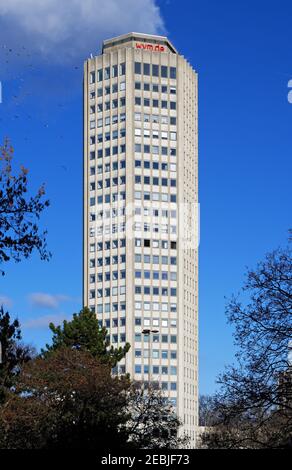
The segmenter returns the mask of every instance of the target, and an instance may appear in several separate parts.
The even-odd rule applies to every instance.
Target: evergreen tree
[[[4,311],[3,305],[0,309],[0,342],[1,346],[0,369],[0,404],[4,402],[6,396],[9,389],[15,382],[15,380],[20,371],[22,365],[31,359],[33,352],[29,346],[25,346],[20,343],[22,338],[19,321],[16,318],[12,323],[9,313]]]
[[[98,358],[101,362],[106,363],[113,367],[123,358],[130,348],[128,342],[124,347],[114,348],[106,338],[107,334],[106,328],[100,327],[95,313],[91,312],[86,306],[78,313],[74,313],[71,321],[64,321],[62,326],[55,326],[52,322],[49,326],[53,334],[52,345],[46,345],[47,350],[42,352],[46,354],[65,346],[74,349],[90,352],[94,357]]]

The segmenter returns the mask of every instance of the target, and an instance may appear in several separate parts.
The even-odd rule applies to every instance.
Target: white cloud
[[[29,295],[29,300],[31,304],[33,307],[53,309],[58,308],[61,302],[73,300],[68,296],[64,295],[60,294],[61,295],[55,295],[44,293],[33,293]]]
[[[3,304],[4,308],[6,308],[11,307],[13,302],[12,303],[12,299],[7,296],[3,295],[0,294],[0,306],[2,306]]]
[[[51,322],[57,325],[61,324],[68,316],[66,314],[58,313],[60,314],[51,315],[47,315],[29,319],[21,323],[22,328],[30,329],[43,328],[47,328]]]
[[[19,44],[26,45],[52,57],[62,56],[62,60],[66,57],[79,57],[81,53],[87,56],[90,52],[94,53],[98,52],[101,40],[107,38],[132,31],[151,33],[158,33],[165,30],[159,9],[154,0],[0,0],[0,33],[4,31],[2,40],[13,41],[16,37]]]

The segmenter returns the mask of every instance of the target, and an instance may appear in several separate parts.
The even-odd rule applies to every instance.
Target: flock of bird
[[[39,63],[37,55],[28,50],[25,46],[18,48],[11,47],[5,44],[0,44],[0,81],[2,85],[2,106],[0,103],[0,124],[10,119],[16,121],[25,120],[25,127],[27,127],[27,123],[35,121],[35,124],[44,128],[49,128],[49,115],[47,120],[34,116],[31,112],[27,112],[26,108],[29,108],[27,101],[33,93],[34,81],[40,77],[42,72],[41,65],[36,65]],[[67,106],[62,102],[55,103],[59,109],[65,108]],[[47,58],[47,63],[43,62],[45,67],[49,67],[49,62]],[[29,137],[23,136],[24,141],[29,141]],[[75,71],[80,68],[77,66],[73,66]],[[58,137],[63,140],[63,134]],[[5,112],[3,107],[5,102]]]

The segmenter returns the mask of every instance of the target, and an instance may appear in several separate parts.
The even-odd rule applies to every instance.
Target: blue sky
[[[216,377],[226,364],[233,361],[232,330],[227,326],[224,310],[225,298],[240,290],[246,266],[253,266],[268,251],[286,242],[288,229],[291,225],[291,183],[292,105],[288,101],[288,82],[292,77],[291,41],[292,33],[290,22],[292,5],[290,1],[212,0],[161,0],[155,4],[153,0],[78,0],[70,1],[44,0],[0,0],[0,78],[3,90],[3,101],[0,105],[0,141],[9,136],[15,148],[16,161],[28,167],[32,191],[44,181],[51,205],[42,220],[49,233],[48,240],[53,256],[49,263],[39,261],[36,256],[19,264],[10,263],[6,268],[6,276],[1,279],[0,296],[12,314],[19,317],[23,326],[24,340],[40,347],[50,338],[47,325],[50,320],[58,322],[81,308],[82,274],[82,62],[91,53],[99,53],[101,39],[135,30],[167,34],[177,48],[192,64],[199,74],[199,154],[201,221],[200,264],[200,389],[203,394],[214,391]]]

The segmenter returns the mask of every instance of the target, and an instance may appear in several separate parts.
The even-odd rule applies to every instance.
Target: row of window
[[[175,366],[169,366],[171,367],[165,366],[152,366],[151,368],[151,372],[155,375],[161,374],[164,375],[177,375],[177,367]],[[140,374],[142,373],[142,369],[144,374],[148,374],[149,372],[149,366],[145,364],[144,366],[137,364],[135,366],[135,373]],[[176,390],[176,382],[171,382],[171,390]]]
[[[122,63],[120,64],[112,65],[111,67],[109,66],[97,70],[97,72],[94,71],[90,72],[90,84],[92,84],[96,82],[96,81],[99,82],[103,80],[107,80],[111,78],[115,78],[116,77],[125,75],[126,71],[126,63]]]
[[[160,326],[164,328],[169,326],[169,323],[171,327],[176,327],[177,323],[177,319],[169,319],[171,320],[165,319],[161,319],[156,318],[152,319],[152,326],[154,327],[158,327]],[[144,318],[142,321],[142,317],[135,317],[135,326],[142,326],[142,322],[145,328],[146,327],[151,326],[151,319],[149,318]],[[149,335],[145,335],[144,341],[146,342],[149,341]],[[173,357],[171,356],[171,358],[175,358]]]
[[[125,215],[125,206],[123,201],[120,203],[114,205],[116,206],[109,208],[111,209],[103,210],[99,210],[95,213],[90,213],[90,221],[94,221],[97,219],[99,220],[103,219],[106,221],[110,219],[116,218],[116,217]]]
[[[167,360],[169,359],[173,360],[177,359],[177,351],[160,350],[156,350],[154,349],[150,352],[152,352],[151,357],[154,359],[160,359]],[[143,357],[145,358],[149,358],[149,349],[145,349],[143,350],[139,349],[135,349],[135,357],[139,358]]]
[[[122,176],[118,177],[115,177],[111,179],[106,179],[104,182],[105,183],[104,186],[106,188],[111,186],[114,187],[118,185],[122,185],[126,183],[126,176]],[[90,190],[93,191],[97,189],[102,189],[103,187],[103,180],[101,180],[96,183],[94,182],[90,183]],[[89,205],[93,205],[95,204],[91,204]]]
[[[176,171],[176,164],[174,163],[160,162],[147,160],[135,159],[135,168],[140,168],[157,170],[166,171],[170,170],[171,171]],[[172,152],[172,151],[176,151],[176,149],[169,149],[171,150],[171,155],[173,155],[177,152]],[[162,147],[161,150],[165,149],[168,150],[168,148],[166,147]],[[166,154],[162,152],[162,155]]]
[[[143,192],[139,191],[135,191],[134,196],[136,201],[137,200],[151,201],[159,202],[159,201],[163,202],[167,202],[176,203],[177,198],[175,194],[168,194],[152,192],[151,193],[146,191]]]
[[[153,184],[151,185],[157,186],[161,186],[168,187],[168,186],[172,187],[176,187],[176,179],[172,179],[155,177],[145,176],[144,175],[143,179],[141,175],[135,175],[135,183],[137,184],[141,184],[142,182],[146,185]]]
[[[167,249],[169,248],[173,250],[176,250],[177,246],[177,241],[159,240],[146,239],[136,238],[135,241],[135,246],[138,247],[143,247],[141,246],[148,247],[158,248],[160,247],[163,249]],[[168,211],[161,211],[167,213],[165,216],[169,215],[168,214]],[[153,210],[154,213],[157,210]],[[158,210],[157,212],[157,217],[158,215]]]
[[[122,138],[126,136],[126,129],[124,128],[119,129],[121,130],[115,130],[111,132],[113,133],[107,132],[103,134],[98,134],[95,139],[95,135],[94,137],[94,142],[92,143],[101,143],[104,141],[106,142],[112,140],[118,139],[119,137]],[[90,154],[90,158],[91,160],[95,159],[95,152],[91,150]],[[103,154],[103,150],[101,148],[98,152],[98,158],[102,158]]]
[[[126,97],[122,97],[118,99],[114,99],[110,101],[106,101],[102,103],[98,103],[95,107],[95,105],[91,105],[90,108],[90,114],[100,113],[104,111],[108,111],[111,109],[117,109],[119,106],[122,107],[126,105]]]
[[[133,229],[136,232],[140,232],[144,231],[145,233],[148,232],[163,234],[174,234],[174,236],[177,232],[177,226],[175,225],[162,224],[162,223],[158,224],[154,224],[154,223],[150,224],[146,223],[142,224],[138,222],[134,224]]]
[[[161,85],[147,82],[141,83],[140,81],[136,81],[135,84],[135,89],[138,90],[151,91],[155,93],[156,91],[158,94],[159,90],[162,94],[166,94],[169,93],[173,95],[176,95],[176,86],[172,86],[168,87],[167,85]]]
[[[116,301],[111,304],[112,303],[108,303],[97,305],[96,311],[98,314],[115,312],[122,311],[124,315],[124,313],[126,309],[126,303],[121,301],[119,305]],[[95,311],[95,308],[91,306],[91,310]]]
[[[125,263],[126,261],[126,256],[127,255],[123,254],[118,256],[117,255],[110,257],[109,256],[97,258],[96,262],[96,266],[98,267],[105,266],[114,265],[120,263]],[[123,279],[122,274],[125,271],[120,271],[121,275],[121,277],[119,278]],[[96,267],[94,266],[89,266],[92,267]]]
[[[145,287],[139,286],[135,286],[135,294],[142,294],[147,295],[160,296],[168,296],[168,295],[172,296],[176,296],[177,294],[177,290],[176,288],[172,288],[168,289],[167,287],[155,287],[143,286]]]
[[[123,191],[119,193],[111,193],[95,197],[91,197],[90,200],[90,205],[91,207],[96,205],[96,204],[100,205],[99,204],[114,202],[121,201],[126,199],[126,195],[125,191]]]
[[[160,132],[156,130],[149,131],[151,130],[147,129],[136,128],[135,131],[135,135],[136,137],[140,137],[156,139],[168,140],[168,139],[172,140],[176,140],[176,135],[174,136],[175,133],[173,132],[162,131]],[[176,118],[172,118],[175,119],[176,121]]]
[[[143,146],[140,144],[135,144],[135,152],[138,153],[150,154],[155,155],[160,155],[158,154],[164,155],[168,155],[169,149],[171,157],[176,155],[176,148],[172,148],[168,149],[168,147],[158,146],[157,146],[145,144]],[[170,138],[170,140],[176,141],[176,134],[175,132],[171,132],[170,134],[169,132]],[[136,167],[139,167],[139,163],[135,164]]]
[[[135,96],[135,105],[138,106],[144,105],[142,106],[147,107],[153,106],[151,107],[155,108],[168,109],[172,110],[176,110],[176,103],[175,101],[171,101],[154,99],[150,100],[149,98],[143,98]]]
[[[168,219],[169,217],[172,218],[176,218],[177,213],[176,210],[171,210],[169,211],[164,209],[160,210],[159,209],[143,208],[143,212],[141,207],[135,207],[135,215],[138,215],[142,217],[138,220],[143,220],[143,215],[148,218],[150,217],[157,218]],[[167,241],[162,241],[161,243],[161,247],[164,248],[168,247]],[[153,240],[153,248],[156,244],[157,240]],[[176,242],[172,242],[172,247],[174,246],[173,243],[175,243]],[[136,246],[141,246],[141,243],[140,245],[136,244]],[[136,221],[139,218],[135,218]],[[144,244],[144,246],[149,246],[145,244]],[[140,239],[135,239],[138,240]],[[154,244],[155,241],[155,245]]]
[[[97,289],[96,294],[97,298],[108,297],[112,296],[116,296],[120,293],[122,295],[126,293],[126,286],[119,286],[121,287],[116,287],[101,289]],[[94,297],[90,297],[92,298],[95,298],[95,290],[94,292]]]
[[[124,113],[120,113],[118,116],[118,114],[111,116],[113,117],[108,116],[103,119],[102,118],[95,120],[91,120],[90,123],[90,128],[91,130],[97,128],[95,127],[99,128],[103,126],[107,126],[111,124],[116,124],[119,122],[125,122],[126,120],[126,114]]]
[[[116,334],[110,335],[112,336],[108,335],[106,336],[106,340],[107,340],[111,343],[122,343],[126,342],[126,334],[124,333],[119,334],[121,335]]]
[[[108,319],[103,320],[105,321],[99,320],[98,322],[100,327],[111,328],[109,327],[116,328],[120,326],[120,327],[124,327],[126,324],[126,318],[124,317],[120,318],[114,317],[116,318]]]
[[[176,117],[172,117],[161,115],[141,113],[135,112],[134,116],[134,120],[137,122],[141,122],[142,121],[146,123],[150,123],[157,124],[161,123],[162,124],[168,124],[175,125],[176,123]]]
[[[177,263],[177,257],[173,256],[170,257],[166,256],[150,255],[146,254],[142,255],[143,254],[136,253],[134,258],[136,262],[140,262],[138,263],[144,262],[144,264],[150,264],[152,261],[152,264],[172,265],[176,265]]]
[[[91,166],[90,169],[90,176],[94,176],[96,174],[101,174],[104,172],[117,171],[119,168],[122,169],[126,168],[126,162],[125,160],[121,160],[119,161],[115,161],[111,163],[107,163],[104,165]],[[120,145],[120,149],[121,153],[125,153],[125,146]]]
[[[95,248],[95,244],[91,244],[90,247],[90,252],[107,250],[113,249],[117,249],[120,247],[125,247],[126,245],[126,239],[124,238],[121,239],[109,240],[102,242],[98,242]]]
[[[114,224],[106,225],[100,224],[95,227],[97,228],[91,228],[90,231],[90,236],[93,237],[104,236],[112,234],[114,235],[117,234],[124,235],[126,232],[126,224],[124,223],[119,224],[113,223]]]
[[[159,66],[161,65],[147,63],[135,62],[134,66],[134,70],[135,74],[142,74],[146,76],[149,76],[165,78],[176,79],[176,67],[170,67],[163,65]]]
[[[153,334],[152,337],[152,343],[167,343],[176,344],[177,342],[177,336],[175,335],[167,335],[163,334],[161,335],[157,334]],[[145,338],[148,338],[148,342],[149,341],[149,337],[140,333],[135,333],[135,342],[142,342],[142,338],[145,343]]]
[[[136,238],[135,241],[135,247],[150,247],[157,248],[161,247],[162,249],[166,249],[171,248],[169,249],[175,250],[177,246],[176,241],[160,240],[156,240]],[[121,248],[126,246],[126,239],[125,238],[121,239],[109,240],[102,242],[97,242],[97,244],[90,244],[90,252],[100,251]]]
[[[177,310],[177,304],[175,303],[170,303],[148,302],[140,302],[136,301],[135,304],[135,309],[138,311],[143,309],[145,311],[170,312],[176,312]]]
[[[159,280],[168,281],[166,280],[176,281],[177,279],[177,273],[175,272],[162,271],[150,270],[135,270],[135,278],[138,279],[146,279]]]
[[[98,136],[90,136],[90,144],[93,145],[96,143],[102,143],[103,141],[107,141],[118,139],[118,137],[122,138],[126,136],[126,129],[124,128],[119,129],[121,130],[115,129],[117,130],[112,131],[112,135],[110,132],[105,132],[103,135],[102,133],[97,135]],[[95,153],[93,151],[92,153],[92,159],[96,158],[95,157]],[[98,156],[102,158],[102,153]]]
[[[169,151],[168,147],[161,146],[157,146],[146,144],[142,145],[137,143],[136,145],[135,143],[135,152],[138,153],[151,154],[149,153],[156,155],[160,154],[163,155],[168,155],[168,151]],[[170,140],[175,141],[176,141],[176,136],[177,136],[176,132],[169,132]],[[175,157],[176,153],[176,148],[170,148],[170,155]],[[139,166],[139,164],[138,164],[134,166]]]
[[[125,269],[120,271],[111,271],[103,273],[102,272],[100,273],[90,275],[90,283],[100,282],[115,281],[119,279],[125,279],[126,277]]]
[[[112,92],[113,94],[118,92],[119,91],[125,91],[126,89],[126,84],[123,80],[123,82],[117,83],[112,84],[112,86],[99,87],[96,91],[94,90],[90,91],[89,95],[90,97],[90,99],[95,99],[97,95],[97,97],[102,97],[103,95],[107,96]]]
[[[121,286],[119,287],[107,288],[103,290],[98,288],[96,292],[94,289],[90,290],[90,299],[100,298],[104,297],[117,296],[118,294],[122,295],[126,294],[126,288],[125,286]]]

